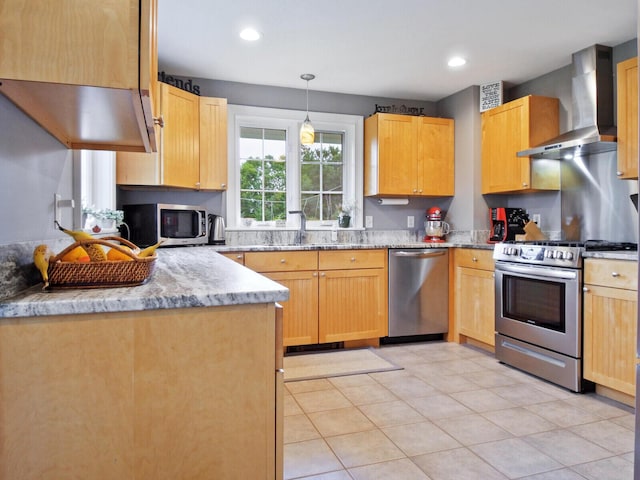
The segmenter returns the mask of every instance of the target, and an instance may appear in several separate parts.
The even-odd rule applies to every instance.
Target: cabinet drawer
[[[617,260],[595,259],[585,259],[584,266],[584,283],[603,286],[633,290],[637,290],[637,272],[638,264],[634,261]]]
[[[465,249],[457,248],[454,252],[455,264],[458,266],[493,271],[494,269],[493,250]]]
[[[220,254],[242,265],[244,265],[244,253],[242,252],[225,252]]]
[[[297,271],[300,270],[317,270],[318,262],[317,252],[313,251],[283,251],[281,252],[246,252],[244,255],[245,266],[257,272]]]
[[[387,249],[376,249],[372,250],[346,250],[324,251],[319,251],[319,270],[325,270],[352,269],[375,268],[384,268],[386,264],[387,254]]]

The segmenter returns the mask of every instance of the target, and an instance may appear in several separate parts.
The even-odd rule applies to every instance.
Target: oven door
[[[532,265],[527,265],[498,261],[495,265],[495,293],[496,331],[509,337],[575,358],[581,358],[582,313],[580,288],[582,283],[581,270]]]

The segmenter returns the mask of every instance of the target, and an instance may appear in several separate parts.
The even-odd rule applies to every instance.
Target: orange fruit
[[[133,258],[126,254],[121,252],[115,248],[111,248],[107,254],[107,260],[122,261],[132,261]],[[124,245],[118,245],[123,249],[130,251],[132,250]]]
[[[66,262],[72,262],[83,261],[82,257],[89,257],[83,247],[78,246],[66,253],[61,259],[61,261]]]

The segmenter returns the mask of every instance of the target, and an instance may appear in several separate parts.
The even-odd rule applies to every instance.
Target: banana
[[[83,247],[92,262],[101,262],[107,260],[107,256],[102,246],[98,244],[84,244]],[[64,228],[56,221],[56,225],[58,229],[71,236],[75,240],[77,241],[82,240],[91,239],[94,237],[92,235],[82,230],[69,230]]]
[[[157,248],[164,242],[164,239],[153,245],[148,247],[144,249],[137,255],[139,258],[143,258],[152,256]]]
[[[34,264],[40,272],[44,283],[43,290],[49,286],[48,275],[48,270],[50,258],[54,256],[53,252],[50,249],[47,245],[42,244],[37,246],[34,250],[33,255]]]

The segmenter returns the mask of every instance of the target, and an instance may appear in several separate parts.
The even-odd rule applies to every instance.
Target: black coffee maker
[[[525,234],[524,227],[529,220],[529,217],[525,209],[519,208],[511,208],[500,207],[489,209],[490,217],[490,235],[488,243],[494,243],[515,240],[517,234]]]

